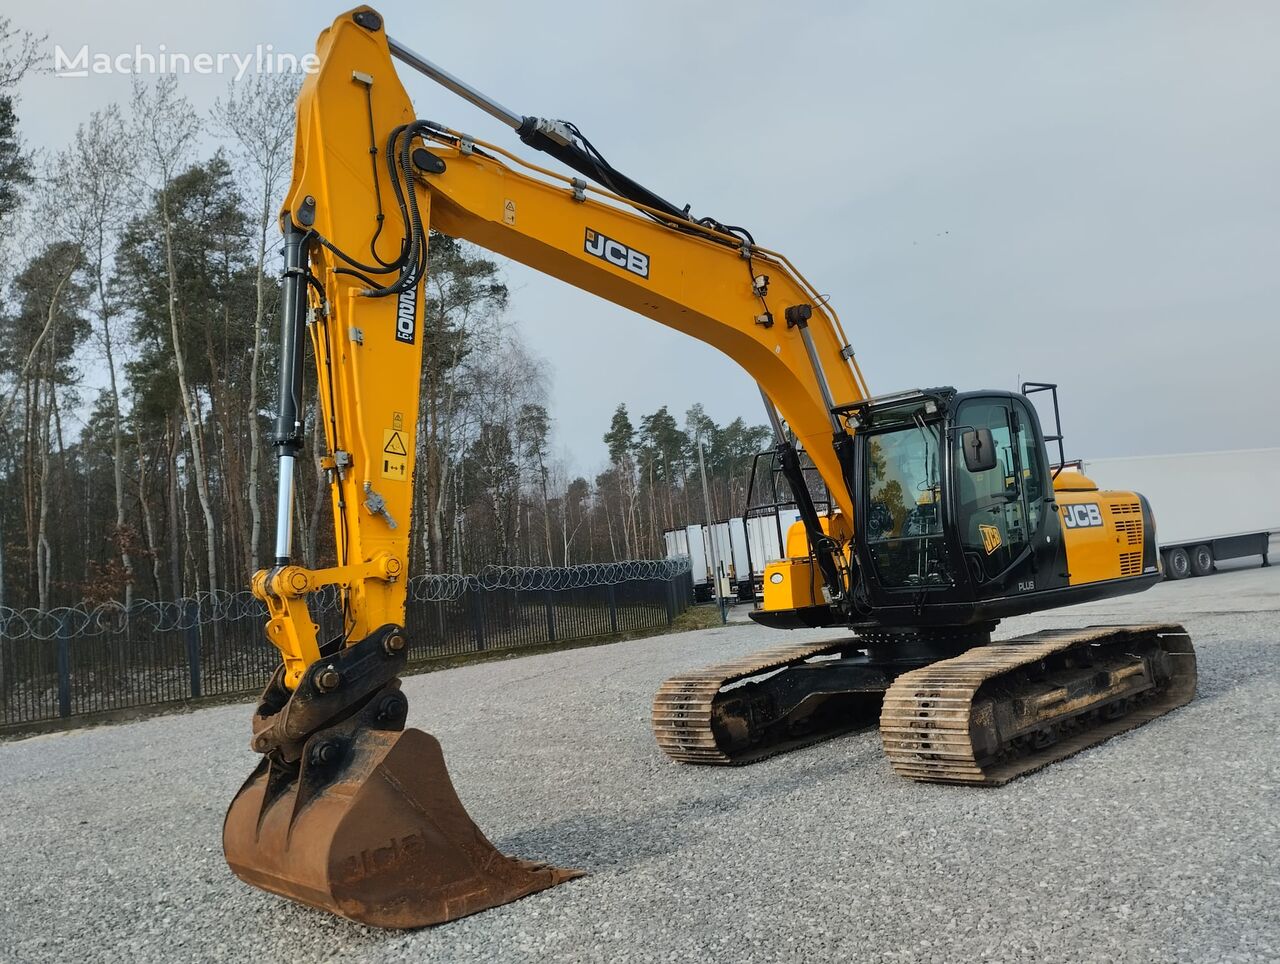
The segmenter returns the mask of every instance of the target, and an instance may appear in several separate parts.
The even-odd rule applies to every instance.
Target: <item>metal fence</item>
[[[260,690],[279,661],[278,651],[265,640],[266,607],[247,591],[210,593],[174,602],[63,608],[49,611],[0,609],[0,728],[221,695],[247,694]],[[668,626],[691,603],[692,591],[687,560],[663,560],[553,568],[490,568],[474,575],[419,576],[409,580],[406,618],[410,665],[453,656],[519,648]],[[316,593],[309,600],[323,640],[341,633],[341,613],[336,593]]]

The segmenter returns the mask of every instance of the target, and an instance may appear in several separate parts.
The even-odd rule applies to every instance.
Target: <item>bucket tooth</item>
[[[224,823],[224,849],[229,866],[246,883],[361,923],[388,928],[411,928],[443,923],[498,906],[580,876],[580,872],[509,858],[498,851],[470,818],[453,788],[438,740],[419,730],[396,732],[360,729],[344,734],[338,729],[311,737],[297,766],[264,759],[233,800]]]

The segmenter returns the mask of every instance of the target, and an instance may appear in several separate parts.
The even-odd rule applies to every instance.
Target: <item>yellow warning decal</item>
[[[403,430],[395,429],[386,429],[383,434],[384,442],[381,455],[382,465],[381,474],[382,478],[400,481],[407,481],[407,470],[408,454]]]
[[[982,538],[985,551],[989,555],[995,552],[1002,544],[1002,540],[1000,532],[998,528],[994,526],[985,524],[978,527]]]

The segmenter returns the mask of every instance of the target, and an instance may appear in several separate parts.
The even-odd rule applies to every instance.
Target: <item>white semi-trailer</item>
[[[742,601],[749,601],[754,598],[751,565],[745,524],[743,518],[730,518],[728,522],[733,563],[733,577],[738,599]]]
[[[736,597],[744,601],[752,599],[751,566],[748,555],[746,530],[742,518],[731,518],[714,523],[712,530],[716,551],[716,557],[719,563],[723,595]]]
[[[665,530],[663,534],[666,558],[670,559],[687,558],[689,555],[686,531],[682,528]]]
[[[1259,555],[1267,566],[1270,534],[1280,532],[1280,503],[1272,495],[1280,491],[1280,448],[1259,449],[1157,456],[1092,459],[1080,462],[1081,470],[1101,487],[1139,492],[1149,500],[1156,522],[1157,542],[1163,555],[1166,578],[1177,579],[1213,572],[1215,561]]]
[[[800,519],[798,510],[792,507],[774,507],[748,516],[745,520],[744,531],[753,594],[756,599],[761,599],[765,567],[770,563],[785,558],[786,535],[791,525]]]
[[[665,530],[663,534],[667,558],[689,557],[696,600],[702,601],[713,598],[711,539],[715,540],[715,558],[719,565],[720,588],[722,597],[744,600],[752,599],[751,564],[748,555],[746,528],[741,518],[732,518],[715,523],[710,529],[697,523],[675,529]]]
[[[700,601],[712,598],[713,589],[711,581],[711,554],[708,537],[705,526],[698,524],[692,524],[685,527],[686,539],[693,575],[695,598]]]
[[[663,531],[667,559],[686,557],[690,560],[691,574],[695,600],[704,601],[713,598],[710,542],[706,527],[700,523]]]

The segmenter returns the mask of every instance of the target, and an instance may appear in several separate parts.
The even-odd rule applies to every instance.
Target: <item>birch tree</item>
[[[75,346],[85,337],[87,326],[84,315],[87,295],[80,252],[75,245],[61,240],[50,244],[35,255],[15,280],[16,310],[0,323],[0,366],[11,379],[12,390],[0,412],[1,424],[16,407],[21,415],[20,471],[28,569],[27,585],[41,607],[49,605],[53,562],[48,533],[53,443],[60,439],[59,412],[60,395],[79,377],[74,364]]]
[[[251,370],[247,415],[250,443],[247,499],[251,516],[248,570],[256,569],[260,556],[262,513],[260,498],[261,418],[258,381],[266,317],[278,302],[278,286],[267,278],[269,240],[278,235],[277,214],[290,165],[296,101],[299,81],[295,74],[263,73],[230,85],[225,96],[216,102],[211,114],[215,128],[233,143],[233,156],[242,164],[241,177],[255,203],[254,220],[256,248],[255,297]]]
[[[449,567],[450,547],[458,545],[458,494],[460,486],[453,473],[467,448],[478,437],[482,422],[486,379],[491,383],[497,347],[510,339],[501,319],[508,302],[508,290],[501,280],[496,263],[475,251],[464,242],[433,233],[430,240],[428,276],[424,284],[423,336],[425,345],[417,439],[418,465],[414,482],[422,512],[419,521],[426,570],[437,573]]]
[[[538,402],[527,402],[520,407],[515,418],[516,436],[527,466],[534,476],[534,485],[540,496],[545,544],[546,565],[554,565],[549,504],[549,470],[547,464],[547,452],[551,423],[546,407]]]
[[[178,275],[174,238],[175,228],[170,192],[175,176],[187,167],[193,157],[201,124],[189,101],[178,93],[176,75],[161,76],[150,89],[139,82],[134,84],[132,130],[139,152],[138,176],[155,198],[163,245],[168,293],[168,312],[172,349],[182,411],[192,458],[192,473],[207,532],[206,547],[207,589],[218,589],[217,551],[217,528],[210,495],[202,433],[196,419],[196,400],[189,384],[179,314],[179,288],[182,280]]]
[[[128,195],[121,171],[131,169],[135,164],[134,147],[118,107],[114,105],[94,113],[76,131],[71,146],[57,155],[49,176],[57,182],[60,201],[58,218],[64,223],[67,236],[80,248],[89,277],[97,334],[108,378],[107,397],[110,418],[113,461],[113,482],[116,517],[112,535],[124,574],[124,605],[131,605],[134,587],[134,561],[129,548],[134,541],[128,522],[120,379],[116,326],[120,313],[107,285],[118,236],[129,211]],[[66,179],[57,175],[72,170],[76,176]]]
[[[16,27],[10,17],[0,15],[0,93],[15,86],[39,62],[41,44],[45,37]]]

